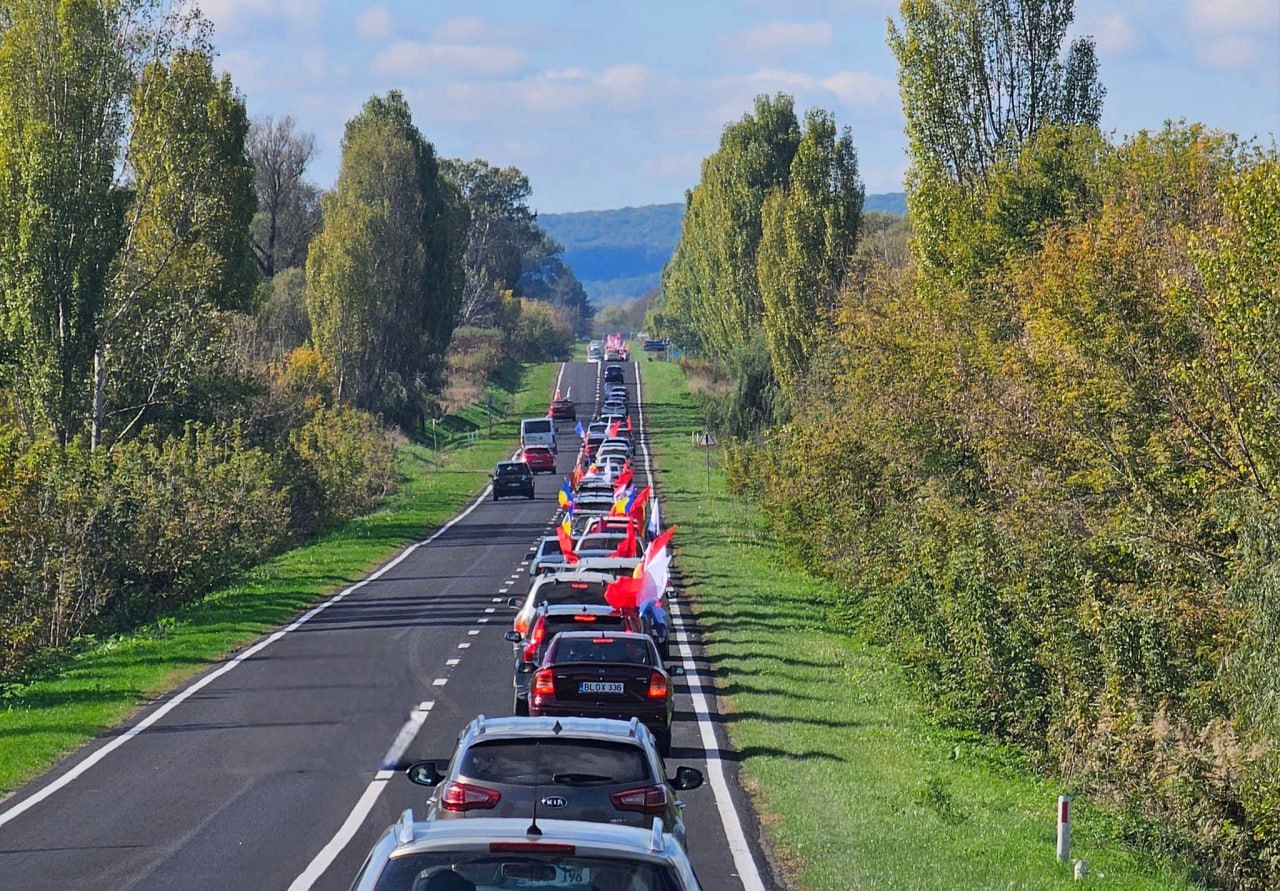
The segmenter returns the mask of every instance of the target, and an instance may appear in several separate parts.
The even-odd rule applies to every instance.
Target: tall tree
[[[126,128],[126,98],[131,78],[130,61],[120,39],[125,13],[121,5],[82,0],[3,0],[0,4],[0,296],[2,335],[11,358],[8,372],[30,425],[50,428],[63,445],[77,431],[88,407],[88,380],[110,267],[121,245],[124,196],[114,185],[119,144]]]
[[[324,201],[324,228],[314,241],[307,263],[307,305],[316,345],[337,372],[339,396],[361,407],[383,412],[408,426],[420,420],[425,399],[458,316],[463,281],[462,258],[468,216],[457,190],[440,176],[434,150],[413,124],[404,98],[395,91],[369,100],[360,114],[347,123],[339,181]]]
[[[684,319],[696,343],[683,344],[725,361],[751,341],[760,327],[763,307],[756,271],[756,257],[761,235],[761,211],[769,191],[787,184],[791,165],[801,136],[791,96],[757,97],[753,111],[724,129],[718,151],[703,161],[701,181],[690,197],[677,250],[663,274],[663,306],[657,310],[665,319]]]
[[[467,161],[448,159],[442,162],[443,173],[461,193],[469,208],[470,218],[464,262],[465,279],[460,320],[464,324],[483,324],[491,322],[505,292],[515,290],[522,271],[522,260],[527,252],[539,244],[542,237],[535,215],[528,205],[531,188],[527,177],[516,167],[497,168],[482,159]]]
[[[1064,61],[1061,50],[1074,14],[1074,0],[903,0],[901,7],[902,26],[889,22],[889,44],[899,64],[899,81],[914,162],[938,166],[952,180],[968,183],[984,179],[997,159],[1011,156],[1043,123],[1098,124],[1104,90],[1098,80],[1096,57],[1091,38],[1076,38]]]
[[[147,66],[139,77],[131,103],[132,125],[127,154],[131,201],[126,217],[128,234],[111,281],[96,355],[92,442],[102,444],[111,419],[117,420],[112,433],[118,439],[160,410],[183,403],[200,414],[199,395],[191,390],[209,369],[210,338],[217,335],[216,312],[249,307],[257,278],[248,228],[254,212],[253,169],[244,149],[249,125],[244,106],[227,76],[215,76],[210,52],[186,48]]]
[[[254,251],[260,273],[269,278],[282,269],[302,266],[305,262],[307,247],[320,226],[319,189],[302,178],[315,153],[315,136],[309,132],[296,130],[293,118],[288,115],[277,121],[268,115],[253,119],[246,148],[254,166],[254,186],[258,201],[258,210],[252,225]]]
[[[858,176],[857,159],[849,130],[838,132],[833,117],[822,109],[807,112],[804,131],[791,166],[788,186],[771,191],[762,210],[762,234],[756,271],[764,309],[763,322],[775,375],[783,392],[793,398],[806,376],[811,355],[844,280],[857,243],[864,191]]]
[[[524,297],[553,304],[564,311],[576,332],[585,332],[595,311],[584,288],[574,272],[563,260],[564,247],[538,226],[538,240],[526,248],[521,263],[522,269],[518,282],[518,290]]]

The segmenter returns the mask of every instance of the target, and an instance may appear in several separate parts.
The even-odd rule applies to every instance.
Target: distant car
[[[666,668],[652,639],[646,634],[611,632],[562,632],[554,638],[532,680],[529,697],[530,716],[566,717],[573,716],[630,720],[633,716],[651,730],[664,757],[670,751],[674,698],[672,677],[684,675],[683,666],[676,665]]]
[[[535,491],[532,471],[528,465],[522,461],[498,462],[492,477],[492,496],[495,501],[503,497],[522,495],[531,500],[535,497]]]
[[[571,420],[576,419],[576,408],[575,404],[572,400],[563,398],[552,401],[549,408],[549,414],[552,419],[559,420]]]
[[[601,405],[601,415],[611,414],[620,415],[626,415],[627,411],[627,406],[625,402],[611,398]]]
[[[505,639],[513,643],[515,652],[513,712],[517,715],[528,715],[528,693],[532,672],[545,655],[546,649],[556,634],[569,630],[602,630],[645,632],[645,625],[637,610],[616,610],[605,602],[577,604],[540,604],[527,634],[521,635],[514,630],[506,632]]]
[[[530,815],[508,818],[479,817],[468,820],[415,822],[412,810],[406,810],[398,822],[385,830],[368,855],[352,887],[353,891],[447,891],[519,888],[566,889],[652,889],[656,891],[695,891],[700,887],[683,846],[659,817],[651,818],[651,828],[548,818],[544,808],[537,822],[537,834],[529,834]],[[678,788],[682,778],[678,770],[673,784]],[[629,808],[635,795],[623,800]]]
[[[528,556],[530,561],[529,574],[531,578],[547,573],[558,571],[566,567],[567,563],[561,549],[559,536],[543,536],[536,547],[528,552]]]
[[[593,455],[605,438],[604,433],[590,433],[583,443],[583,453],[589,460]]]
[[[622,366],[614,364],[605,367],[603,380],[605,384],[615,383],[620,384],[626,383],[625,382]]]
[[[596,572],[584,572],[572,567],[563,571],[542,575],[533,580],[528,592],[524,597],[513,597],[508,599],[508,605],[517,611],[512,628],[522,635],[526,634],[534,618],[538,606],[543,603],[604,603],[604,592],[607,586],[615,580],[616,575]]]
[[[545,472],[546,473],[556,473],[556,454],[545,446],[527,446],[521,450],[521,458],[528,466],[533,473]]]
[[[625,404],[629,399],[629,395],[627,392],[625,385],[617,384],[610,384],[604,392],[606,400],[611,401],[615,400]]]

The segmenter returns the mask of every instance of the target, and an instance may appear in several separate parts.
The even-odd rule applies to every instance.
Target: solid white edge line
[[[382,770],[394,770],[397,763],[414,739],[433,707],[435,701],[427,701],[414,708],[382,760]]]
[[[701,681],[690,674],[686,676],[690,697],[693,702],[713,794],[739,878],[746,891],[765,891],[765,887],[743,830],[739,815],[733,802],[723,767],[722,754],[709,717],[710,709]],[[637,398],[637,411],[641,432],[641,449],[648,470],[652,465],[647,442],[648,435],[644,420],[640,367],[638,361],[634,363]],[[678,642],[682,659],[692,668],[693,656],[686,634],[682,633]],[[673,619],[679,619],[683,631],[686,621],[678,605],[670,602]],[[649,472],[649,484],[653,487],[656,481]]]
[[[0,828],[76,780],[108,755],[153,725],[193,695],[313,618],[323,611],[369,583],[376,580],[399,564],[420,547],[429,545],[476,509],[491,494],[491,486],[487,486],[465,510],[453,518],[425,540],[410,544],[394,558],[373,573],[353,584],[311,609],[282,629],[278,630],[236,656],[230,661],[200,678],[117,738],[98,749],[60,777],[11,807],[0,812]]]

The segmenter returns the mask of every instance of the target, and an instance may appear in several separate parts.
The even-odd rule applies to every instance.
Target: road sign
[[[696,435],[696,445],[700,448],[711,448],[717,445],[715,438],[711,432],[705,430]]]

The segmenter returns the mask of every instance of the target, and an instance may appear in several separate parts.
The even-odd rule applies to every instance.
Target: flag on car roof
[[[651,487],[647,486],[637,493],[633,493],[626,504],[625,512],[630,516],[634,517],[642,511],[650,496],[651,492]]]
[[[583,427],[580,420],[576,422],[575,428],[575,432],[581,440],[586,438],[586,432]]]
[[[669,577],[669,570],[671,559],[671,553],[668,545],[675,530],[674,525],[657,537],[650,545],[636,571],[640,585],[637,597],[638,603],[642,604],[651,600],[660,600],[665,592]]]
[[[621,422],[619,420],[615,420],[609,426],[606,433],[606,438],[612,438],[617,436],[620,429]]]
[[[637,556],[637,548],[636,527],[634,523],[628,522],[627,532],[623,540],[613,552],[608,556],[622,558],[631,558]]]
[[[579,559],[574,550],[572,535],[572,522],[567,516],[565,520],[561,525],[557,527],[557,538],[559,542],[561,550],[567,564],[572,565],[578,563]]]
[[[558,501],[561,507],[568,507],[574,500],[574,490],[570,483],[569,479],[566,478],[558,495]]]
[[[622,470],[614,484],[615,490],[615,496],[617,496],[618,491],[626,489],[632,483],[633,477],[633,472],[629,460],[624,466]],[[628,491],[623,494],[629,494],[629,489]]]
[[[623,575],[607,586],[604,593],[604,598],[611,607],[619,610],[636,609],[639,586],[638,580]]]

